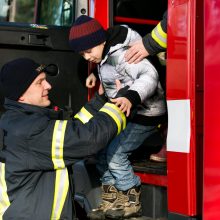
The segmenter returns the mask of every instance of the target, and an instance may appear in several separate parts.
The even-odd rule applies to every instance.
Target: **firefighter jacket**
[[[152,30],[152,32],[143,37],[143,43],[146,49],[150,55],[154,55],[158,53],[166,50],[167,46],[167,11],[164,13],[163,20],[159,22],[157,26]]]
[[[73,164],[76,160],[86,156],[94,154],[107,145],[109,141],[125,127],[125,116],[114,104],[107,103],[102,107],[94,99],[79,111],[74,120],[58,120],[58,113],[52,110],[8,100],[5,103],[6,112],[2,117],[0,121],[0,127],[4,132],[3,148],[1,152],[1,158],[4,158],[5,163],[0,163],[1,174],[0,189],[0,219],[7,220],[73,220],[73,215],[72,204],[68,172],[67,167]]]

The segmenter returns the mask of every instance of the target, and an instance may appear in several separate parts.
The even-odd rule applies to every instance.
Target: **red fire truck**
[[[61,73],[55,78],[48,79],[56,87],[52,92],[51,99],[57,100],[56,105],[61,106],[68,106],[76,113],[93,93],[84,88],[86,73],[90,71],[90,67],[81,57],[70,50],[68,43],[69,27],[76,17],[82,14],[86,14],[96,18],[102,23],[105,28],[118,24],[127,24],[143,35],[151,31],[160,20],[164,12],[168,8],[168,42],[165,79],[168,114],[167,156],[167,164],[153,163],[137,156],[133,161],[135,171],[142,179],[142,197],[143,215],[154,219],[161,218],[172,220],[220,220],[220,178],[218,174],[220,167],[220,160],[218,154],[220,141],[218,131],[218,125],[220,118],[218,111],[219,101],[220,76],[217,71],[220,66],[220,59],[217,52],[220,48],[220,33],[218,29],[220,13],[220,0],[85,0],[65,0],[59,1],[39,0],[31,1],[13,0],[0,1],[0,66],[10,60],[20,57],[29,57],[41,63],[57,62]],[[100,191],[98,182],[94,174],[94,165],[92,159],[78,162],[74,167],[76,200],[80,207],[87,212],[98,204]],[[155,146],[155,139],[148,142]],[[1,106],[4,99],[1,97]],[[25,17],[27,10],[29,14]]]

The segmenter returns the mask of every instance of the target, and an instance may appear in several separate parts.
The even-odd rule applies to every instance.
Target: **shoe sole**
[[[106,214],[105,217],[106,220],[121,220],[126,219],[137,218],[142,217],[142,209],[141,209],[136,213],[134,213],[127,216],[124,216],[124,212],[122,209],[121,213],[117,213],[119,214],[117,215]]]
[[[151,154],[150,159],[151,161],[158,162],[166,162],[167,161],[166,158],[162,158],[152,155]]]

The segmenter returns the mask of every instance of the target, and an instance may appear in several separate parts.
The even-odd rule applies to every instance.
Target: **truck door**
[[[27,57],[32,59],[39,63],[53,63],[57,64],[59,68],[59,72],[58,76],[48,79],[54,88],[51,91],[50,98],[53,104],[61,107],[68,106],[72,107],[74,113],[79,110],[79,109],[87,99],[87,88],[86,90],[84,84],[87,71],[87,64],[80,56],[74,53],[69,49],[68,40],[69,29],[76,16],[82,14],[87,14],[88,8],[87,0],[81,0],[79,5],[78,1],[64,0],[60,1],[38,0],[35,1],[31,0],[8,0],[0,2],[0,68],[5,63],[11,60],[22,57]],[[0,99],[0,111],[2,111],[3,98],[1,94]]]
[[[167,216],[163,209],[159,207],[158,204],[167,209],[167,214],[168,220],[187,219],[201,219],[201,215],[202,205],[201,201],[202,189],[202,178],[203,121],[203,35],[203,12],[204,8],[203,1],[171,0],[166,1],[162,0],[153,1],[135,0],[106,0],[100,1],[96,0],[95,10],[95,16],[107,27],[118,24],[127,24],[142,35],[149,33],[161,18],[164,11],[168,8],[168,21],[167,25],[168,29],[167,38],[166,75],[165,80],[167,104],[168,104],[168,122],[167,151],[167,165],[165,173],[152,174],[152,170],[145,169],[149,164],[144,163],[144,169],[135,170],[137,175],[141,176],[143,193],[142,199],[143,215],[155,217],[154,218]],[[160,192],[160,201],[156,196],[149,200],[150,194],[147,187],[151,186],[156,193]],[[211,9],[218,11],[218,4],[214,1],[207,10]],[[149,213],[149,207],[155,202],[156,205],[151,209],[157,211]],[[213,55],[208,54],[207,58],[217,61]],[[217,38],[210,42],[211,49],[214,46]],[[219,23],[207,23],[209,28],[211,28],[210,24],[214,27]],[[206,84],[208,89],[212,87],[208,80]],[[167,190],[167,194],[164,196],[161,190]],[[167,200],[167,206],[166,208],[162,199]],[[206,111],[207,117],[209,112],[210,104]],[[209,184],[208,175],[206,175],[206,183]],[[211,201],[208,197],[209,193],[206,192],[206,199]],[[210,90],[205,91],[214,97]],[[213,100],[211,97],[206,94],[209,100]],[[210,118],[206,121],[209,127]],[[209,168],[211,163],[204,164]],[[217,33],[215,30],[209,37]],[[210,160],[215,161],[213,155]],[[210,80],[213,74],[206,79]],[[205,208],[211,208],[206,204]],[[160,189],[155,187],[159,185]],[[216,178],[215,183],[219,180]]]

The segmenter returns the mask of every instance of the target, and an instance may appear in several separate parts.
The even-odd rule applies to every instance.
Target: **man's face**
[[[48,99],[48,95],[50,88],[51,90],[51,85],[47,82],[46,78],[46,74],[43,72],[39,74],[32,83],[22,96],[20,97],[18,101],[24,103],[38,106],[42,107],[46,107],[50,105],[50,100]]]
[[[97,46],[87,50],[80,52],[80,56],[81,55],[88,61],[95,63],[100,63],[102,59],[103,49],[104,49],[105,41],[104,43],[100,44]]]

